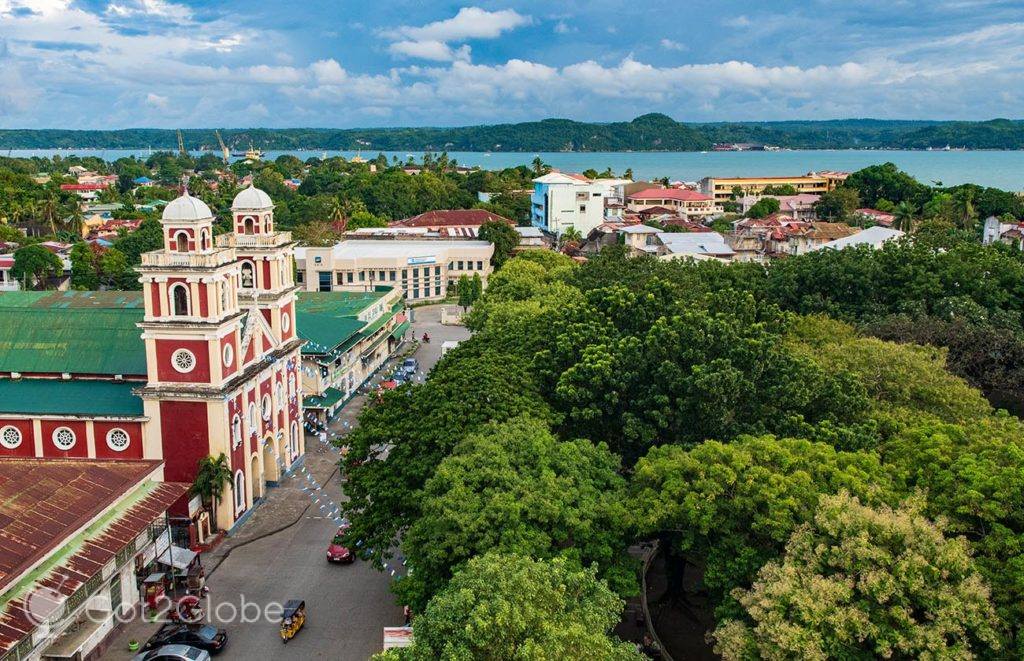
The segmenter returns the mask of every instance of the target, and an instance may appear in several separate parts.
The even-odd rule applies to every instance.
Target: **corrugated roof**
[[[96,292],[44,292],[20,291],[0,294],[0,372],[146,375],[145,348],[136,325],[145,316],[141,292],[112,291]]]
[[[144,311],[140,309],[75,309],[73,313],[61,308],[23,308],[15,310],[9,305],[0,316],[0,372],[146,375],[145,347],[136,324],[143,320]]]
[[[301,292],[297,298],[296,307],[296,330],[299,336],[309,342],[303,348],[303,354],[319,354],[332,349],[356,337],[366,324],[358,319],[357,315],[367,308],[373,305],[390,292],[386,291],[358,292],[337,291],[327,292]]]
[[[24,599],[24,590],[33,585],[50,589],[64,597],[70,596],[114,558],[121,549],[134,542],[138,535],[189,489],[189,484],[142,482],[160,462],[153,461],[125,461],[40,459],[2,459],[0,465],[0,528],[0,588],[8,589],[8,583],[60,545],[65,546],[40,566],[42,573],[37,577],[31,575],[4,595],[0,617],[0,654],[6,653],[34,630],[38,620],[29,617]],[[78,531],[125,494],[127,499],[83,532]],[[38,600],[33,600],[32,616],[46,616],[40,611]]]
[[[132,390],[144,384],[137,382],[97,381],[23,378],[19,379],[0,379],[0,413],[17,414],[136,417],[143,415],[143,402]]]
[[[308,396],[303,399],[303,408],[320,409],[329,408],[338,402],[344,397],[344,393],[339,390],[332,387],[328,387],[322,396]]]

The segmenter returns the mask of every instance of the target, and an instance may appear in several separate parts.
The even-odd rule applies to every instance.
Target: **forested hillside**
[[[230,148],[243,151],[250,143],[265,150],[323,149],[328,150],[571,151],[698,151],[711,149],[714,143],[757,143],[795,149],[836,148],[942,148],[948,145],[973,149],[1024,149],[1024,121],[1001,119],[979,122],[951,122],[856,119],[820,121],[712,123],[681,123],[661,114],[647,114],[628,122],[588,123],[559,118],[525,123],[458,127],[412,127],[349,129],[307,128],[275,129],[221,129],[221,134]],[[41,130],[0,130],[0,149],[59,148],[140,149],[176,149],[176,131],[163,129],[138,129],[83,131],[45,129]],[[217,149],[218,143],[213,129],[185,129],[183,135],[187,150]]]

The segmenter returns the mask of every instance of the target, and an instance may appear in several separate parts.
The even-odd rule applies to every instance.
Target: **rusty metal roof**
[[[0,590],[9,589],[12,581],[57,547],[68,544],[83,527],[122,497],[138,488],[161,462],[155,461],[126,461],[39,459],[0,459]],[[69,596],[96,574],[123,548],[128,545],[190,488],[186,483],[156,483],[140,500],[131,503],[123,512],[114,511],[112,518],[93,535],[85,538],[69,557],[48,571],[34,585],[49,588],[59,595]],[[24,595],[15,595],[0,615],[0,654],[9,650],[33,630],[36,624],[27,616]]]

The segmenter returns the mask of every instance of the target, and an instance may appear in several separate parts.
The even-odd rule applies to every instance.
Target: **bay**
[[[802,150],[771,152],[559,152],[525,153],[517,152],[448,152],[461,165],[497,169],[529,164],[538,156],[547,164],[564,171],[578,172],[591,168],[600,171],[610,167],[617,175],[631,167],[635,179],[651,179],[667,177],[671,180],[696,181],[707,176],[792,176],[818,170],[855,171],[870,165],[891,161],[926,185],[938,182],[946,186],[969,183],[1015,191],[1024,191],[1024,151],[930,151],[872,150]],[[72,150],[9,150],[8,155],[20,157],[66,155],[96,156],[109,160],[134,155],[145,158],[151,150],[114,150],[76,149]],[[283,154],[291,154],[303,160],[324,155],[351,158],[358,153],[347,151],[268,151],[264,159],[273,159]],[[410,157],[420,161],[423,152],[383,152],[388,158],[397,157],[403,162]],[[373,159],[378,152],[369,150],[360,156]]]

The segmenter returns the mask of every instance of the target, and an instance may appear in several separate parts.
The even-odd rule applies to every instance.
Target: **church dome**
[[[237,194],[233,201],[232,206],[233,209],[264,209],[273,207],[274,205],[269,195],[261,189],[255,188],[251,183],[249,186]]]
[[[211,219],[213,215],[210,209],[201,199],[190,196],[187,191],[183,195],[170,202],[163,210],[162,219],[165,221],[188,221],[207,220]]]

